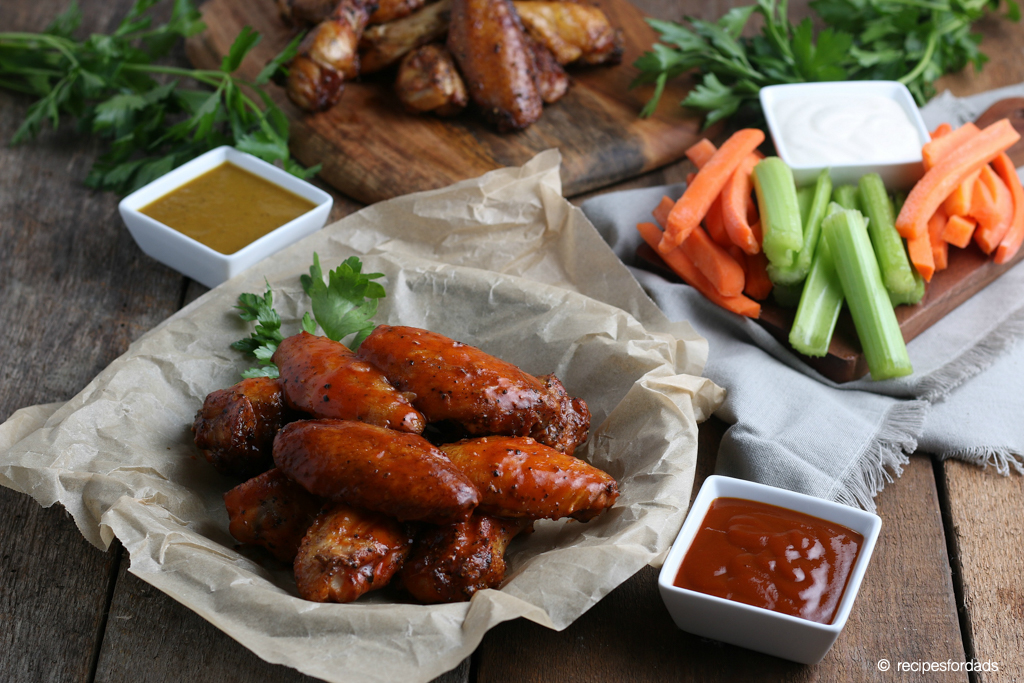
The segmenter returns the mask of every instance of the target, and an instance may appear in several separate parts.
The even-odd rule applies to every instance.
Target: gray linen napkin
[[[676,200],[684,188],[682,184],[613,193],[588,200],[580,207],[662,310],[673,320],[687,320],[709,341],[710,352],[705,374],[729,392],[718,416],[732,425],[723,438],[717,461],[717,472],[874,510],[873,496],[896,475],[918,447],[941,458],[956,457],[1007,473],[1011,467],[1024,474],[1024,456],[1024,345],[1014,343],[1024,334],[1024,264],[1018,265],[907,345],[916,372],[908,377],[880,382],[864,379],[840,385],[820,376],[754,322],[718,308],[688,286],[672,283],[637,266],[636,249],[642,242],[634,226],[639,222],[652,220],[650,212],[664,194]],[[946,119],[957,124],[973,118],[993,101],[1016,93],[1011,88],[964,101],[943,95],[926,119],[931,127]]]

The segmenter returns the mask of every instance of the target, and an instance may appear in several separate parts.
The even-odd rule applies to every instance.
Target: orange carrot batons
[[[703,138],[686,150],[685,154],[690,161],[699,169],[705,165],[715,153],[718,149],[707,138]]]
[[[971,173],[980,168],[999,153],[1004,151],[1021,138],[1007,119],[1002,119],[985,128],[982,132],[947,155],[934,167],[926,173],[910,192],[895,223],[900,235],[908,239],[917,238],[927,234],[927,223],[938,207],[953,190],[959,184]]]
[[[951,132],[952,129],[949,123],[942,123],[933,130],[930,134],[931,139],[941,137]]]
[[[675,202],[667,196],[663,196],[658,205],[652,212],[652,214],[658,224],[664,228],[667,222],[668,216]]]
[[[744,293],[756,300],[761,301],[769,296],[773,288],[773,284],[768,275],[767,271],[768,259],[761,251],[756,254],[748,254],[744,252],[746,263],[746,280]]]
[[[1014,257],[1024,241],[1024,188],[1010,158],[1003,151],[992,162],[992,167],[1010,190],[1014,206],[1011,224],[996,250],[995,261],[999,265],[1008,262]]]
[[[947,216],[944,209],[940,206],[939,208],[929,221],[928,228],[928,232],[932,253],[934,269],[935,272],[945,269],[948,265],[948,243],[943,240],[941,236],[947,223]]]
[[[749,254],[757,254],[760,250],[760,244],[754,237],[748,221],[748,205],[751,200],[752,184],[750,175],[760,159],[754,154],[748,154],[725,183],[722,193],[722,214],[725,228],[731,241]]]
[[[957,186],[945,200],[943,205],[948,215],[953,216],[965,216],[969,215],[974,192],[974,188],[981,171],[979,170],[969,174],[965,180]]]
[[[962,126],[925,144],[922,149],[922,155],[925,172],[938,165],[939,161],[960,146],[979,134],[980,130],[975,124],[968,122]]]
[[[746,277],[742,268],[724,248],[714,243],[703,228],[697,226],[679,248],[723,296],[733,296],[742,294]]]
[[[748,154],[752,153],[764,140],[764,133],[757,129],[742,129],[733,134],[700,170],[683,195],[673,208],[658,250],[664,253],[681,244],[705,216],[712,203],[722,190],[731,175]]]
[[[941,236],[944,241],[960,248],[964,248],[968,245],[976,227],[976,222],[970,219],[960,215],[951,215],[948,219],[944,228]]]
[[[908,255],[912,264],[926,282],[930,282],[935,270],[934,258],[931,245],[930,234],[926,231],[919,236],[908,239],[907,244]]]
[[[985,254],[992,254],[1009,229],[1012,222],[1014,213],[1013,198],[1007,185],[989,165],[985,165],[982,169],[974,189],[971,208],[971,216],[979,222],[973,237]]]
[[[725,227],[723,216],[722,207],[721,195],[719,195],[712,204],[703,220],[708,233],[715,243],[724,248],[727,248],[733,244]]]

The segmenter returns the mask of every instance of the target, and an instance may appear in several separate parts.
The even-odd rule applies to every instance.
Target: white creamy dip
[[[783,99],[772,104],[772,108],[789,162],[795,166],[890,162],[921,160],[921,145],[916,128],[901,106],[893,99],[877,95],[816,95]]]

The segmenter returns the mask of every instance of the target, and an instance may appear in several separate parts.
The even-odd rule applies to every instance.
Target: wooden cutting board
[[[546,108],[541,119],[523,132],[499,135],[471,109],[450,120],[406,113],[392,88],[394,74],[391,70],[348,84],[339,104],[326,113],[306,114],[291,104],[281,88],[273,87],[272,95],[293,122],[291,144],[294,156],[307,166],[323,164],[320,176],[336,189],[366,204],[412,192],[437,188],[502,167],[521,165],[539,152],[555,147],[561,149],[563,192],[570,196],[620,181],[677,160],[700,136],[700,119],[688,115],[678,104],[689,90],[684,78],[667,87],[654,116],[643,121],[636,116],[652,92],[652,87],[628,89],[638,71],[630,65],[655,41],[656,34],[644,21],[644,15],[626,0],[601,0],[600,5],[613,24],[623,30],[625,51],[621,66],[569,68],[573,83],[567,96]],[[282,23],[272,0],[210,0],[201,7],[207,30],[187,43],[188,58],[199,68],[217,68],[237,34],[248,24],[264,36],[242,66],[242,73],[252,78],[295,34]]]

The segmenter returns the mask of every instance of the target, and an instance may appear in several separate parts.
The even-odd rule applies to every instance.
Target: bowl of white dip
[[[877,172],[889,189],[909,189],[923,174],[921,148],[931,138],[912,96],[903,84],[893,81],[854,81],[790,84],[765,87],[760,92],[760,99],[777,153],[791,168],[798,186],[813,182],[822,169],[828,168],[834,184],[856,183],[864,174]]]

